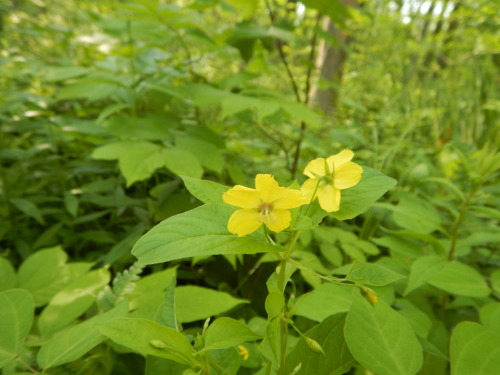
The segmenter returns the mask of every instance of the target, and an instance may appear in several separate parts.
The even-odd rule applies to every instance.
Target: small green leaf
[[[451,371],[451,375],[492,375],[497,374],[500,367],[500,335],[481,326],[480,324],[472,322],[462,322],[455,327],[452,334],[450,343]]]
[[[220,314],[229,310],[242,303],[248,303],[248,301],[232,297],[230,294],[196,286],[180,286],[175,289],[176,315],[179,322],[183,323],[206,319],[213,316]]]
[[[64,195],[64,204],[67,211],[71,216],[76,217],[78,212],[79,201],[78,200],[75,196],[75,195],[69,192],[65,192]]]
[[[234,209],[226,205],[208,204],[187,212],[168,218],[156,226],[139,239],[132,250],[132,254],[138,258],[140,263],[144,265],[165,262],[177,259],[199,256],[205,256],[223,254],[252,254],[262,252],[282,251],[280,247],[269,244],[257,233],[244,237],[239,238],[227,231],[227,222]]]
[[[265,303],[265,308],[268,315],[268,321],[280,315],[282,312],[285,305],[285,299],[282,293],[275,292],[270,292],[266,298]]]
[[[408,322],[382,300],[373,306],[356,292],[346,323],[344,331],[347,344],[354,357],[358,362],[369,370],[379,375],[415,375],[423,364],[423,355],[421,346]]]
[[[347,279],[359,283],[367,285],[377,286],[381,286],[389,284],[406,277],[380,265],[371,263],[354,263],[349,271],[347,275]]]
[[[480,312],[480,319],[482,324],[487,328],[500,334],[500,302],[491,302],[481,307]]]
[[[23,344],[31,328],[34,317],[34,303],[33,298],[28,291],[21,289],[10,289],[0,293],[0,325],[1,329],[0,340],[0,368],[12,359],[19,355]]]
[[[181,333],[173,329],[145,319],[123,318],[117,318],[102,323],[97,327],[100,332],[119,344],[125,346],[143,354],[151,355],[172,360],[181,363],[191,365],[196,365],[196,361],[193,356],[193,350],[187,338]]]
[[[11,198],[10,201],[13,205],[25,214],[30,217],[34,219],[41,224],[45,224],[44,218],[43,218],[42,214],[39,209],[34,203],[29,200],[21,198]]]
[[[198,199],[204,203],[214,203],[223,204],[222,195],[230,188],[228,187],[209,180],[203,180],[186,176],[181,176],[187,189],[194,197]]]
[[[255,333],[242,322],[237,320],[225,317],[217,319],[207,328],[205,334],[205,349],[222,349],[231,347],[243,343],[241,342],[254,341],[262,338]]]

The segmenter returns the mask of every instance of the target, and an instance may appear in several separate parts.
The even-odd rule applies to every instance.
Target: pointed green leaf
[[[15,270],[11,264],[8,260],[4,258],[0,258],[0,291],[13,288],[17,285],[17,276]]]
[[[384,267],[380,265],[371,263],[354,263],[351,267],[347,275],[347,279],[355,282],[367,285],[376,286],[381,286],[389,284],[393,282],[401,279],[406,277],[402,275]]]
[[[425,256],[418,259],[414,262],[411,267],[409,279],[408,284],[404,293],[406,295],[415,289],[425,284],[426,280],[439,270],[446,266],[448,260],[444,257],[431,255],[429,256]]]
[[[234,209],[226,205],[208,204],[190,211],[168,218],[156,226],[139,239],[133,249],[132,254],[138,258],[140,263],[144,265],[165,262],[177,259],[199,256],[206,256],[220,254],[252,254],[261,252],[282,251],[280,247],[258,240],[259,234],[239,238],[227,231],[227,223]]]
[[[11,198],[10,201],[13,205],[25,214],[30,217],[34,219],[41,224],[45,224],[45,222],[41,212],[35,204],[29,200],[21,198]]]
[[[248,303],[248,301],[232,297],[230,294],[196,286],[181,286],[176,288],[175,292],[176,308],[176,315],[179,322],[183,323],[206,319],[213,316],[223,313],[242,303]]]
[[[300,370],[297,374],[319,374],[338,375],[343,374],[348,371],[355,361],[348,349],[344,337],[345,314],[337,314],[327,318],[322,322],[309,331],[305,333],[306,337],[313,339],[319,344],[326,355],[314,350],[308,345],[303,337],[288,355],[286,361],[286,373],[289,374],[300,364]]]
[[[427,278],[426,282],[438,288],[453,294],[472,297],[485,297],[490,294],[490,290],[483,276],[473,268],[467,265],[455,261],[447,263],[443,268],[438,270]]]
[[[203,180],[186,176],[181,176],[187,189],[194,197],[198,199],[204,203],[214,203],[223,204],[222,196],[229,188],[228,186],[222,185],[212,181],[208,180]]]
[[[351,309],[348,315],[344,331],[347,344],[354,357],[358,362],[369,370],[379,375],[415,375],[422,366],[423,355],[421,346],[408,322],[399,314],[384,302],[380,301],[373,306],[364,299],[360,294],[356,293]]]
[[[223,318],[216,319],[207,329],[205,333],[205,349],[222,349],[231,347],[243,343],[241,342],[254,341],[262,338],[255,333],[242,322],[237,320],[226,317],[221,317]]]
[[[104,314],[96,316],[81,323],[58,333],[45,342],[38,353],[37,360],[40,366],[44,369],[57,366],[77,360],[93,348],[105,340],[105,337],[97,331],[96,327],[100,324],[112,319],[125,315],[128,309],[127,303],[124,302]]]
[[[197,365],[193,355],[193,350],[187,338],[181,333],[171,328],[159,324],[149,320],[130,318],[116,318],[103,323],[97,327],[100,332],[119,344],[132,349],[140,353],[173,360],[180,363],[191,365]]]

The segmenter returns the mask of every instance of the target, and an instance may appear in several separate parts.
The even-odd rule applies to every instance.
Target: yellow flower
[[[248,359],[250,355],[249,351],[246,347],[242,345],[239,345],[237,346],[239,354],[240,355],[242,356],[244,361],[248,360]]]
[[[341,197],[340,190],[346,189],[355,185],[360,181],[362,173],[362,168],[351,160],[355,154],[349,149],[345,149],[338,154],[325,158],[317,158],[308,163],[303,173],[310,178],[304,182],[301,191],[311,200],[318,198],[321,208],[328,212],[334,212],[339,210]]]
[[[255,232],[263,223],[271,230],[275,232],[279,232],[289,227],[291,220],[291,214],[288,209],[295,208],[307,203],[307,199],[299,190],[295,190],[279,186],[275,179],[270,174],[258,174],[255,179],[256,190],[239,185],[237,185],[223,194],[224,203],[243,208],[233,213],[228,222],[228,230],[232,233],[242,236]]]

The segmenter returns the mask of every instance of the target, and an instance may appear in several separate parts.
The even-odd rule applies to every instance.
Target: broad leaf
[[[409,279],[408,284],[404,293],[406,295],[415,289],[425,284],[426,280],[432,276],[435,273],[446,266],[448,260],[444,257],[431,255],[429,256],[425,256],[418,259],[413,263],[411,267]]]
[[[474,322],[463,322],[456,326],[452,333],[450,345],[451,371],[451,375],[491,375],[498,374],[500,367],[500,334],[491,331]]]
[[[389,284],[393,282],[401,279],[406,277],[382,266],[377,264],[367,263],[354,263],[350,269],[347,275],[347,279],[359,283],[367,285],[376,286],[381,286]]]
[[[316,321],[321,322],[329,316],[343,312],[349,311],[352,301],[353,288],[349,286],[342,286],[331,283],[327,283],[322,285],[310,292],[299,297],[293,310],[295,315],[303,316]]]
[[[114,318],[124,316],[128,310],[127,303],[124,302],[104,314],[96,316],[77,325],[69,328],[57,334],[44,343],[38,353],[37,360],[40,366],[44,369],[57,366],[77,360],[97,345],[105,340],[105,336],[97,331],[96,326]]]
[[[100,332],[119,344],[132,349],[140,353],[173,360],[180,363],[191,365],[195,365],[196,362],[193,356],[193,350],[187,338],[181,333],[171,328],[159,324],[149,320],[129,318],[116,318],[103,323],[97,327]]]
[[[347,372],[351,366],[355,361],[348,349],[344,337],[345,314],[337,314],[327,318],[318,325],[306,333],[305,336],[316,341],[320,345],[326,356],[319,352],[312,350],[303,337],[288,355],[286,361],[286,373],[291,374],[296,367],[300,364],[300,370],[297,374],[319,374],[338,375]]]
[[[208,204],[190,211],[168,218],[156,226],[138,240],[131,253],[136,256],[143,265],[159,263],[183,258],[224,254],[251,254],[263,252],[282,251],[280,247],[258,240],[258,235],[254,235],[240,238],[228,232],[227,223],[234,209],[226,205]]]
[[[183,323],[206,319],[213,316],[223,313],[242,303],[246,303],[249,301],[235,298],[227,293],[197,286],[181,286],[176,288],[175,292],[176,312],[176,316],[179,322]]]
[[[351,309],[348,314],[345,329],[345,336],[348,347],[356,360],[369,370],[379,375],[414,375],[422,367],[423,357],[422,348],[411,327],[406,320],[383,301],[380,301],[373,306],[364,299],[360,294],[356,293]]]
[[[473,268],[467,265],[455,261],[447,263],[443,268],[438,270],[427,278],[426,282],[438,288],[453,294],[472,297],[485,297],[489,295],[490,290],[483,276]]]
[[[33,298],[28,291],[21,289],[10,289],[0,293],[0,368],[10,360],[18,355],[32,325],[34,317],[34,303]]]
[[[217,319],[207,328],[205,334],[205,349],[222,349],[231,347],[243,343],[241,342],[254,341],[262,338],[255,333],[242,322],[237,320],[225,317]]]
[[[341,191],[340,210],[329,214],[339,220],[351,219],[355,217],[369,209],[371,205],[390,189],[396,185],[397,181],[371,168],[363,167],[363,172],[361,181],[353,187]]]
[[[181,176],[188,191],[195,197],[204,203],[216,203],[223,204],[222,195],[230,188],[228,187],[209,180],[203,180],[190,177],[186,176]]]
[[[30,291],[34,297],[36,306],[41,306],[50,300],[58,291],[64,287],[69,277],[69,270],[66,265],[67,255],[60,247],[55,247],[49,249],[41,250],[32,255],[23,262],[18,271],[18,277],[19,287]]]

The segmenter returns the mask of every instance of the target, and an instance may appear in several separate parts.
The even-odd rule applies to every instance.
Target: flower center
[[[271,204],[267,203],[263,203],[258,206],[259,217],[259,221],[267,225],[275,223],[277,219],[274,213],[272,212],[274,208]]]
[[[319,187],[327,186],[328,185],[332,185],[333,183],[333,176],[329,175],[322,175],[319,182]]]

